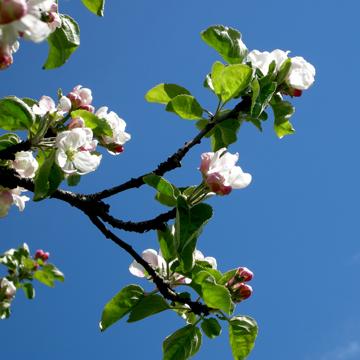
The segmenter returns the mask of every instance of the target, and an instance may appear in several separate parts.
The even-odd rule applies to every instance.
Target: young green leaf
[[[230,314],[233,308],[230,294],[228,290],[225,286],[216,284],[215,279],[209,272],[205,271],[200,271],[192,280],[191,285],[198,293],[199,289],[196,285],[200,286],[201,290],[200,294],[204,301],[209,307],[222,310],[228,314]]]
[[[75,186],[79,184],[81,180],[81,176],[77,174],[72,174],[67,177],[67,182],[68,186]]]
[[[162,296],[156,294],[152,294],[144,297],[139,300],[136,304],[130,311],[129,317],[127,321],[132,322],[138,321],[168,309],[170,309],[169,305]]]
[[[105,0],[82,0],[82,2],[86,7],[87,9],[93,13],[98,16],[104,16],[104,12]]]
[[[210,46],[214,48],[228,63],[233,64],[241,63],[244,58],[248,52],[246,47],[241,40],[241,36],[240,32],[233,28],[227,27],[220,25],[215,25],[217,26],[212,26],[202,32],[201,35],[202,39]]]
[[[186,89],[178,85],[174,84],[166,84],[162,83],[157,85],[153,88],[148,91],[145,96],[145,99],[149,102],[159,103],[167,105],[169,101],[170,101],[175,97],[179,95],[191,95],[189,91]]]
[[[204,319],[201,324],[201,327],[204,333],[211,339],[212,339],[220,335],[221,333],[221,326],[218,321],[214,318],[206,318],[208,319]]]
[[[213,65],[211,79],[212,77],[212,82],[215,92],[219,97],[224,104],[233,98],[239,96],[250,84],[252,79],[253,71],[249,66],[242,64],[227,65],[229,66],[224,67],[221,63],[217,62]]]
[[[190,271],[194,265],[194,258],[193,254],[195,250],[197,239],[206,223],[210,220],[213,212],[211,206],[203,203],[190,207],[188,205],[183,196],[179,196],[178,200],[175,225],[175,234],[178,247],[178,254],[181,261],[184,273]]]
[[[167,336],[163,343],[163,360],[186,360],[188,359],[197,353],[201,345],[202,338],[201,331],[196,327],[192,325],[188,325]]]
[[[197,120],[202,118],[203,110],[201,106],[198,102],[193,96],[189,95],[178,95],[169,101],[166,107],[166,111],[173,112],[179,116],[184,119],[193,120]]]
[[[158,241],[160,246],[160,248],[162,255],[166,261],[168,263],[175,259],[177,256],[177,247],[175,242],[175,238],[170,229],[167,225],[164,230],[157,230]]]
[[[78,25],[74,19],[67,15],[60,14],[61,20],[61,27],[57,28],[53,33],[49,35],[47,39],[49,47],[49,51],[47,60],[43,66],[43,69],[53,69],[62,66],[69,58],[73,52],[77,49],[80,44],[80,30]]]
[[[29,106],[25,102],[18,98],[14,96],[11,96],[0,99],[0,128],[7,130],[13,131],[18,130],[26,130],[30,128],[35,120],[34,114]]]
[[[264,84],[266,85],[260,84],[260,92],[255,101],[254,105],[252,107],[251,117],[257,118],[260,117],[263,112],[269,104],[272,98],[276,91],[277,87],[277,83],[275,82],[272,82],[268,83]]]
[[[32,277],[45,285],[50,287],[54,287],[55,285],[55,280],[63,282],[64,280],[64,276],[61,271],[58,270],[54,265],[50,264],[47,264],[42,266],[41,270],[37,270]]]
[[[232,353],[235,360],[244,360],[249,354],[254,347],[255,341],[258,331],[258,329],[256,321],[250,317],[244,316],[238,316],[232,318],[229,323],[229,334],[230,344],[232,349]]]
[[[140,286],[134,285],[130,285],[125,287],[107,303],[103,310],[101,320],[99,325],[102,332],[104,331],[131,311],[131,310],[144,296],[144,290]]]
[[[8,147],[16,144],[20,142],[21,140],[16,134],[10,133],[8,133],[1,136],[0,137],[0,150],[2,150]]]
[[[277,74],[275,81],[279,84],[280,84],[284,81],[288,74],[290,70],[291,66],[291,58],[289,58],[283,62]]]
[[[30,283],[25,283],[21,285],[21,286],[24,292],[26,297],[29,299],[34,299],[35,297],[35,290],[32,284]]]
[[[228,148],[227,147],[231,144],[237,142],[237,133],[241,125],[242,120],[236,119],[229,119],[222,122],[215,126],[214,130],[211,136],[211,143],[212,151],[216,151],[224,147]]]
[[[172,207],[176,206],[177,200],[176,202],[177,197],[180,193],[178,189],[172,184],[162,177],[155,174],[150,174],[143,177],[143,181],[148,185],[156,189],[158,192],[157,200],[164,204],[168,206],[172,206]]]
[[[73,118],[80,117],[84,120],[85,124],[85,126],[93,130],[94,135],[98,137],[105,136],[112,136],[113,134],[112,129],[109,124],[105,119],[100,118],[94,114],[86,110],[81,109],[71,112],[71,117]]]
[[[285,101],[281,101],[275,102],[274,100],[271,104],[274,114],[274,129],[278,137],[281,138],[286,135],[293,134],[295,130],[289,120],[294,113],[295,109],[290,102]]]
[[[33,201],[39,201],[47,197],[49,193],[50,188],[49,179],[52,168],[54,164],[55,158],[55,150],[52,151],[44,156],[41,152],[39,155],[42,159],[38,162],[42,165],[40,165],[35,177],[34,182],[35,187],[34,188],[34,196]]]

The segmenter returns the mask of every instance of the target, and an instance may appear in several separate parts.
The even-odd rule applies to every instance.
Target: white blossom
[[[47,114],[51,114],[55,112],[56,112],[57,108],[56,108],[54,100],[51,97],[47,96],[42,96],[39,101],[38,104],[34,104],[32,107],[33,112],[37,115],[44,116]]]
[[[101,155],[97,155],[90,153],[94,151],[97,145],[97,141],[93,139],[93,134],[91,129],[87,128],[77,128],[66,131],[64,131],[58,134],[56,140],[56,145],[57,149],[55,158],[56,162],[66,174],[76,174],[83,175],[96,170],[100,163],[101,159]]]
[[[26,201],[30,200],[30,198],[20,194],[25,191],[27,191],[26,190],[20,187],[13,189],[3,188],[5,187],[0,186],[0,217],[5,217],[8,213],[10,206],[14,204],[18,207],[20,211],[23,211],[25,207],[25,203]]]
[[[148,249],[143,251],[142,256],[142,257],[145,261],[149,263],[149,265],[161,275],[165,275],[166,273],[166,262],[164,258],[153,249]],[[135,276],[140,277],[142,278],[146,276],[146,271],[143,266],[136,261],[134,261],[130,264],[129,269],[130,273],[134,275]]]
[[[200,170],[203,174],[204,180],[212,192],[221,195],[225,195],[230,193],[232,189],[241,189],[247,187],[250,183],[252,179],[251,175],[247,173],[244,173],[240,167],[235,165],[239,157],[238,153],[232,154],[227,152],[226,147],[214,152],[203,153],[201,156],[201,161]]]
[[[37,161],[34,157],[31,151],[20,151],[15,154],[15,159],[12,163],[12,166],[17,172],[21,177],[28,178],[32,178],[34,177],[39,165]]]
[[[106,144],[120,145],[122,147],[118,148],[115,146],[108,149],[109,153],[116,155],[122,151],[116,151],[121,149],[124,144],[131,139],[131,135],[125,132],[126,122],[122,119],[113,111],[108,112],[108,107],[104,106],[98,109],[95,114],[100,118],[105,119],[110,126],[112,130],[112,136],[103,136],[102,140]]]
[[[1,290],[5,289],[5,296],[8,300],[12,300],[15,296],[16,290],[16,288],[13,282],[8,280],[5,276],[4,278],[1,279],[0,284],[0,288]]]
[[[303,57],[295,57],[291,58],[291,66],[288,74],[286,80],[290,87],[294,89],[302,90],[306,90],[312,85],[315,80],[314,78],[316,73],[315,68],[312,64],[308,63]]]

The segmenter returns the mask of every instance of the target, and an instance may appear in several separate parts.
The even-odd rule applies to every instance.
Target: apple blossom
[[[158,254],[156,250],[152,249],[143,250],[142,257],[145,261],[149,263],[149,265],[161,275],[166,275],[167,269],[167,265],[165,259],[160,255],[162,254]],[[129,269],[130,273],[135,276],[140,277],[142,278],[146,276],[146,271],[143,266],[136,261],[134,261],[130,264]]]
[[[77,118],[72,118],[69,124],[68,125],[68,129],[80,128],[84,128],[85,126],[85,121],[80,117],[75,117]]]
[[[39,101],[38,104],[34,104],[32,107],[34,114],[42,116],[56,112],[56,108],[54,100],[51,97],[47,96],[42,96]]]
[[[98,109],[95,114],[100,118],[105,119],[110,126],[114,135],[110,136],[103,136],[102,140],[108,149],[109,153],[113,155],[117,155],[123,151],[123,145],[131,139],[131,135],[125,132],[126,122],[122,119],[113,111],[108,112],[108,107],[104,106]]]
[[[57,148],[55,160],[65,173],[70,174],[76,174],[83,175],[96,170],[100,163],[101,159],[101,155],[90,154],[97,147],[97,141],[93,139],[93,133],[91,129],[87,128],[77,128],[59,133],[56,138],[56,146]]]
[[[240,167],[235,165],[239,157],[238,153],[232,154],[227,152],[226,148],[222,148],[215,152],[202,153],[201,160],[200,171],[201,171],[205,182],[211,191],[219,195],[225,195],[230,193],[232,189],[241,189],[247,187],[250,183],[252,178],[250,174],[244,173]]]
[[[32,178],[34,177],[39,165],[37,161],[34,157],[31,151],[20,151],[15,154],[15,159],[12,163],[12,166],[17,172],[21,177],[28,178]]]
[[[5,290],[4,294],[6,299],[11,300],[15,297],[16,289],[16,288],[13,282],[8,280],[5,276],[4,278],[1,279],[0,284],[0,289],[2,292],[5,288]]]
[[[290,52],[277,49],[270,52],[267,51],[261,52],[258,50],[253,50],[247,55],[246,62],[250,62],[254,68],[259,69],[263,75],[267,75],[269,68],[270,64],[274,61],[276,66],[276,70],[278,71],[284,61],[288,58],[287,55]]]
[[[27,191],[22,188],[18,187],[14,189],[10,189],[0,186],[0,217],[3,217],[7,215],[10,207],[13,203],[15,205],[19,208],[19,211],[23,211],[25,207],[25,202],[29,200],[31,200],[26,196],[20,194],[22,193],[20,192]]]
[[[48,25],[41,20],[42,13],[49,11],[52,3],[48,0],[2,0],[0,10],[0,25],[2,30],[1,35],[0,42],[12,46],[17,40],[20,35],[25,38],[36,42],[40,42],[47,38],[51,31]]]
[[[52,33],[53,32],[58,28],[61,27],[62,21],[61,23],[61,19],[58,13],[58,6],[56,2],[52,3],[46,17],[46,21]]]
[[[91,90],[87,88],[83,88],[82,85],[78,85],[73,88],[73,89],[67,96],[70,100],[73,108],[76,109],[85,107],[85,109],[93,113],[94,109],[91,105],[93,99],[92,96],[92,92]]]
[[[226,286],[230,289],[235,285],[238,283],[241,283],[251,281],[254,275],[252,271],[245,267],[239,267],[236,272],[234,276],[226,283]]]
[[[213,257],[204,257],[203,253],[199,250],[196,249],[195,252],[195,260],[204,261],[209,263],[213,269],[217,269],[217,262],[215,258]]]
[[[306,61],[303,57],[298,56],[291,58],[291,66],[288,74],[286,78],[286,81],[291,88],[298,90],[305,90],[309,88],[313,84],[316,71],[314,66]]]
[[[61,96],[58,103],[57,107],[58,111],[62,113],[66,113],[70,111],[72,106],[71,102],[69,98],[65,96]]]
[[[40,249],[35,252],[34,259],[40,259],[44,262],[46,262],[49,258],[50,255],[49,252],[45,252],[41,249]]]

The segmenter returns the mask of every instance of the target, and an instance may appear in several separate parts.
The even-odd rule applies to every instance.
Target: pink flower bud
[[[302,90],[296,89],[294,89],[292,95],[292,96],[296,97],[300,97],[302,94]]]
[[[8,68],[13,62],[13,57],[11,53],[9,52],[4,52],[0,50],[0,70],[4,70]]]
[[[81,106],[81,98],[78,94],[74,92],[70,92],[67,96],[71,102],[74,109],[80,108],[78,107]]]
[[[3,0],[1,1],[0,2],[0,25],[3,25],[8,24],[21,18],[27,13],[28,7],[26,0]]]
[[[235,277],[239,280],[245,282],[251,281],[253,277],[254,273],[247,268],[245,267],[239,267],[236,272]]]
[[[82,105],[78,108],[81,109],[88,111],[92,113],[94,113],[95,109],[94,106],[90,105]]]
[[[114,146],[114,152],[117,153],[122,153],[124,151],[124,147],[122,145],[118,145],[118,144]]]
[[[35,252],[34,259],[40,259],[45,262],[47,261],[50,255],[49,252],[45,252],[41,249],[40,249]]]
[[[252,295],[253,290],[251,286],[247,284],[243,283],[238,283],[234,285],[232,289],[232,298],[234,302],[240,302],[247,299],[248,298]]]

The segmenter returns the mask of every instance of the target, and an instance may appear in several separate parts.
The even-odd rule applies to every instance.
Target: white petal
[[[135,276],[142,278],[145,277],[145,270],[142,265],[135,261],[134,261],[130,264],[129,269],[130,273],[134,275]]]
[[[100,163],[102,156],[100,155],[94,155],[87,151],[78,151],[74,156],[73,163],[79,174],[82,175],[96,170]]]

